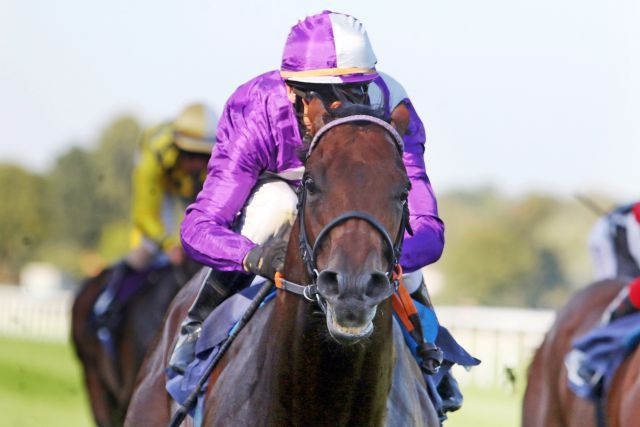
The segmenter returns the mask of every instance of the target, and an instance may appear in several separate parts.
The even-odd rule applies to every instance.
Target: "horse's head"
[[[381,121],[345,119],[344,123],[328,128],[329,116],[319,100],[314,99],[308,111],[313,131],[320,131],[309,149],[303,180],[300,214],[301,224],[301,241],[308,240],[306,260],[309,269],[315,269],[317,291],[326,308],[328,330],[334,339],[342,343],[352,343],[369,336],[373,331],[373,321],[379,304],[391,296],[394,289],[391,277],[397,263],[407,218],[407,198],[410,185],[402,159],[402,143],[397,132]],[[409,114],[393,114],[394,127],[405,130]]]

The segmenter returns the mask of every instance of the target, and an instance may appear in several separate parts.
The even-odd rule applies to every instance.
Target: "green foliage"
[[[95,245],[99,237],[104,214],[104,203],[97,197],[96,190],[97,179],[90,152],[79,148],[73,148],[57,159],[55,166],[49,175],[47,193],[48,205],[51,210],[51,220],[53,227],[51,238],[57,242],[74,242],[83,247],[89,247]]]
[[[0,217],[0,280],[16,280],[21,264],[31,259],[36,247],[43,241],[45,233],[48,227],[43,199],[44,191],[44,179],[21,168],[13,165],[0,164]]]
[[[449,303],[457,303],[543,307],[557,307],[564,301],[573,288],[583,285],[590,279],[591,271],[586,244],[588,232],[595,219],[594,215],[574,200],[560,199],[538,194],[531,194],[518,199],[512,199],[489,189],[445,194],[440,200],[441,215],[446,225],[446,244],[443,259],[435,266],[443,272],[445,283],[444,290],[435,299]]]
[[[90,254],[100,249],[109,260],[116,258],[115,251],[126,251],[129,236],[124,236],[124,230],[130,214],[131,178],[140,127],[134,118],[124,116],[115,120],[104,129],[96,147],[92,149],[73,147],[58,157],[51,171],[41,177],[12,165],[0,165],[0,199],[5,202],[0,204],[0,281],[16,281],[20,267],[26,262],[42,260],[53,262],[78,277],[95,269],[95,257]]]
[[[111,123],[104,131],[100,139],[98,147],[92,155],[92,161],[96,176],[97,182],[95,190],[97,196],[102,202],[107,213],[109,220],[128,218],[131,204],[131,179],[137,146],[137,141],[141,133],[141,129],[137,122],[131,117],[122,117]]]
[[[102,258],[111,263],[122,257],[130,247],[131,225],[129,221],[124,221],[120,220],[106,224],[103,228],[98,248],[98,252]]]

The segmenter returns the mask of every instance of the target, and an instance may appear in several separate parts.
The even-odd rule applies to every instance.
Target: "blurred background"
[[[233,89],[259,73],[278,68],[285,39],[296,19],[326,9],[353,14],[365,23],[378,59],[378,68],[394,76],[406,89],[427,128],[426,167],[439,200],[440,212],[446,226],[446,245],[443,259],[424,271],[441,320],[483,364],[471,372],[457,374],[466,394],[466,406],[446,426],[516,426],[527,361],[553,319],[553,310],[593,277],[586,238],[599,213],[579,202],[575,194],[583,194],[604,210],[638,197],[637,187],[640,129],[640,6],[637,2],[470,0],[376,3],[368,1],[276,1],[244,2],[188,1],[89,2],[77,0],[19,2],[0,0],[0,201],[0,382],[0,411],[7,426],[92,425],[74,354],[69,344],[69,306],[79,281],[119,259],[129,249],[131,175],[141,130],[173,117],[189,102],[204,101],[220,110]]]

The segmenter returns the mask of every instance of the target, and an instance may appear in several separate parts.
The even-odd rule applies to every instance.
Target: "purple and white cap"
[[[298,22],[290,31],[284,50],[281,68],[281,76],[286,80],[311,83],[352,83],[370,81],[378,76],[375,67],[377,60],[372,48],[366,31],[362,23],[352,16],[324,10],[322,13],[308,17]]]

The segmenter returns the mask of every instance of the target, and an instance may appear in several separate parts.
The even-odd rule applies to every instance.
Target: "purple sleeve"
[[[275,152],[274,141],[268,136],[268,121],[264,112],[260,110],[261,102],[258,95],[251,93],[244,87],[240,87],[227,103],[217,129],[217,142],[209,161],[207,177],[202,190],[198,195],[195,202],[188,207],[181,228],[181,239],[186,252],[196,261],[222,271],[241,271],[243,258],[255,245],[251,240],[233,231],[234,224],[260,174],[269,165],[269,157]]]
[[[404,271],[409,272],[417,270],[438,260],[442,253],[444,245],[444,225],[438,214],[436,199],[426,172],[424,157],[425,130],[422,123],[410,102],[407,98],[404,102],[410,110],[410,120],[409,127],[404,136],[405,148],[403,159],[412,186],[408,198],[410,214],[410,224],[414,233],[413,237],[405,233],[401,262]]]

